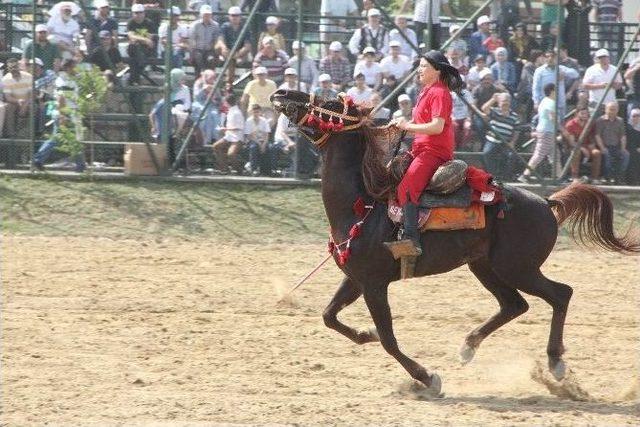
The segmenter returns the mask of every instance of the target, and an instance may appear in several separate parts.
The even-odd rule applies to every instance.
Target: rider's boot
[[[422,254],[422,250],[420,238],[420,233],[418,229],[418,206],[409,201],[403,207],[404,224],[403,239],[398,241],[388,242],[383,243],[391,252],[395,259],[401,259],[401,279],[413,277],[415,268],[416,258]]]

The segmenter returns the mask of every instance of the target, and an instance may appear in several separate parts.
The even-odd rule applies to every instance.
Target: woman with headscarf
[[[207,109],[202,118],[197,124],[197,130],[195,134],[198,145],[208,145],[213,141],[218,139],[218,128],[221,123],[219,107],[220,109],[221,99],[219,91],[216,91]],[[191,118],[194,122],[197,121],[207,101],[211,94],[216,77],[215,71],[208,69],[202,72],[201,77],[194,82],[193,90],[194,94],[194,100],[191,111]]]
[[[399,204],[403,208],[404,220],[404,237],[400,242],[393,242],[391,246],[402,245],[407,247],[413,256],[419,256],[422,252],[418,227],[418,203],[420,196],[429,183],[438,167],[453,158],[455,142],[451,117],[453,104],[450,91],[458,92],[462,87],[463,81],[457,69],[453,67],[441,52],[432,49],[419,59],[418,70],[419,79],[423,88],[416,101],[411,122],[401,117],[393,122],[400,129],[416,135],[411,149],[412,161],[397,189],[397,197]]]
[[[171,117],[170,134],[176,134],[184,123],[187,116],[187,111],[191,109],[191,98],[189,88],[183,83],[185,76],[185,72],[181,69],[171,69],[170,76],[170,83]],[[151,131],[153,136],[159,139],[163,128],[164,116],[164,97],[156,103],[149,116],[151,124]]]

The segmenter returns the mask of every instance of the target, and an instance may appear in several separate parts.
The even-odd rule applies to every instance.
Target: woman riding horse
[[[457,69],[452,66],[441,52],[432,50],[420,58],[418,73],[420,81],[424,88],[418,97],[413,113],[413,120],[409,122],[402,118],[394,122],[397,127],[405,131],[416,134],[411,151],[413,159],[397,190],[398,204],[403,207],[404,221],[404,231],[403,240],[391,244],[406,245],[413,244],[407,249],[414,257],[422,254],[418,224],[418,204],[420,196],[429,183],[439,166],[453,159],[454,147],[454,132],[451,124],[452,100],[450,92],[462,89],[462,79]]]

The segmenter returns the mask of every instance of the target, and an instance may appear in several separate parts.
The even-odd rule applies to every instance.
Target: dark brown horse
[[[610,199],[598,189],[588,185],[574,184],[554,194],[547,201],[528,191],[506,186],[510,208],[503,219],[497,219],[498,207],[486,206],[487,226],[482,230],[428,231],[421,236],[424,252],[416,262],[415,276],[423,276],[447,272],[466,264],[488,291],[492,293],[499,303],[499,311],[467,335],[460,351],[461,362],[469,362],[484,339],[500,327],[527,311],[529,306],[520,292],[540,297],[552,306],[553,312],[547,349],[549,369],[556,379],[562,379],[565,373],[563,331],[567,309],[572,293],[571,286],[547,279],[539,270],[555,245],[559,224],[568,221],[577,240],[620,253],[640,253],[640,241],[629,236],[615,237],[613,229],[613,209]],[[336,293],[323,314],[325,324],[358,344],[380,341],[385,350],[399,362],[415,380],[421,381],[434,395],[440,394],[441,380],[437,374],[429,371],[401,351],[394,336],[388,297],[388,285],[399,278],[400,264],[382,244],[394,239],[395,229],[387,214],[386,200],[390,190],[389,178],[383,160],[385,153],[372,139],[371,130],[366,124],[351,130],[329,133],[304,125],[309,113],[323,111],[322,118],[329,119],[325,111],[345,112],[353,119],[344,121],[345,129],[358,124],[355,118],[364,118],[365,112],[336,100],[315,100],[307,94],[294,91],[279,90],[270,97],[277,110],[288,116],[292,123],[302,123],[299,130],[312,140],[322,142],[322,198],[335,241],[345,241],[353,224],[359,221],[352,208],[354,201],[360,197],[369,201],[378,200],[362,228],[362,234],[351,243],[352,255],[341,268],[345,275]],[[357,330],[337,320],[337,313],[363,295],[375,325],[371,330]]]

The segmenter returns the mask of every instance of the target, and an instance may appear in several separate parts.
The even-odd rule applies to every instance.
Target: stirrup
[[[408,239],[390,242],[384,242],[384,244],[391,253],[395,259],[400,259],[401,263],[401,279],[406,279],[414,277],[416,261],[418,257],[422,254],[421,248],[416,246],[412,240]]]

